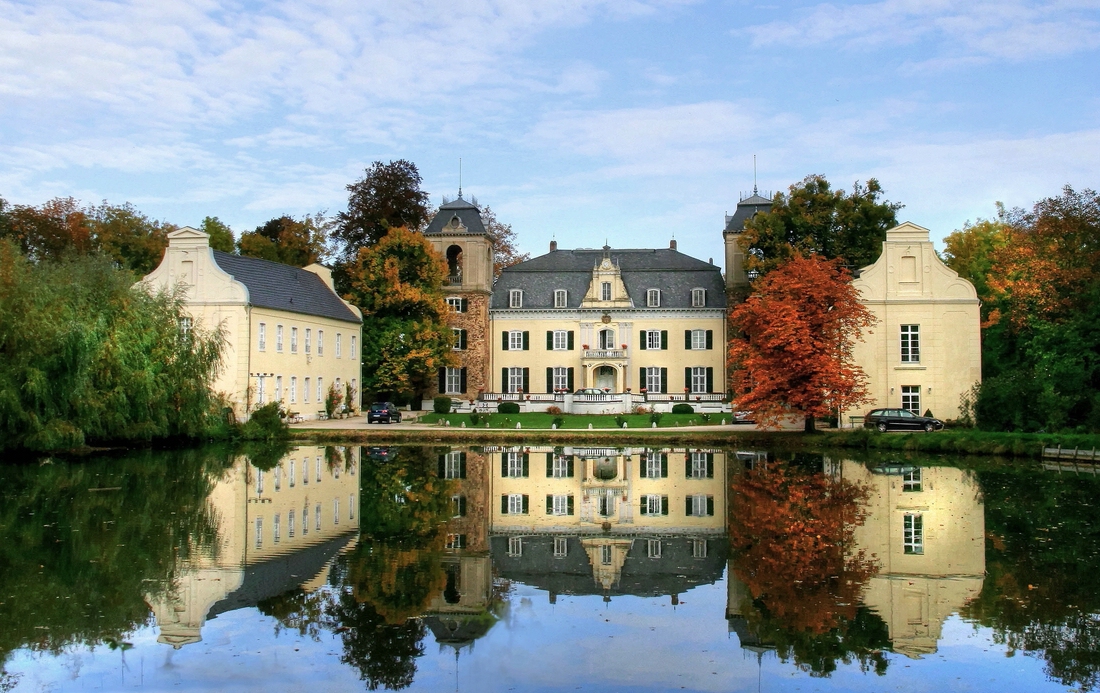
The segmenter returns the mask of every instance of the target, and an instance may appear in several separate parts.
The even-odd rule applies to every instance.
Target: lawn
[[[543,413],[504,414],[496,413],[479,415],[475,425],[471,414],[451,414],[443,415],[433,413],[420,417],[419,421],[433,424],[443,420],[449,421],[451,427],[483,428],[500,429],[515,429],[518,423],[524,429],[551,429],[555,419],[561,419],[558,429],[567,429],[600,429],[622,428],[622,422],[626,423],[628,429],[652,429],[651,414],[605,415],[572,415],[568,414],[554,415]],[[658,428],[707,425],[719,425],[730,422],[731,414],[659,414]]]

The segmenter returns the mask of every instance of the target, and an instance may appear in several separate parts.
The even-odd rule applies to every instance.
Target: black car
[[[373,423],[400,423],[401,419],[401,414],[395,405],[389,402],[376,402],[371,405],[367,415],[368,424]]]
[[[864,428],[875,428],[881,432],[892,430],[923,430],[929,432],[942,429],[945,425],[941,420],[931,417],[919,416],[910,411],[903,409],[877,409],[871,411],[864,416]]]

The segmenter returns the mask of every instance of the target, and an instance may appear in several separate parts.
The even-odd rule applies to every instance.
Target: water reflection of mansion
[[[865,464],[846,461],[826,461],[826,472],[870,488],[866,520],[855,532],[855,545],[878,563],[880,569],[869,581],[863,594],[863,604],[878,614],[887,627],[893,651],[912,657],[935,653],[944,621],[981,592],[985,570],[984,505],[974,473],[951,467],[921,467],[905,465],[883,465],[870,470]],[[743,646],[756,649],[768,646],[747,629],[744,610],[753,607],[745,585],[735,577],[733,556],[729,565],[727,615],[731,630],[737,632]]]
[[[333,558],[354,544],[358,533],[359,447],[302,446],[295,448],[269,470],[258,469],[241,456],[222,476],[207,500],[218,534],[212,547],[179,563],[172,587],[163,595],[147,597],[161,632],[157,641],[177,647],[201,641],[201,628],[207,620],[225,612],[256,605],[259,601],[299,588],[309,592],[323,585]]]
[[[560,594],[603,594],[607,600],[614,594],[671,595],[675,603],[678,594],[700,584],[712,583],[721,578],[726,554],[726,456],[720,451],[704,449],[595,448],[535,446],[489,449],[490,549],[494,566],[501,576],[547,590],[552,601]]]

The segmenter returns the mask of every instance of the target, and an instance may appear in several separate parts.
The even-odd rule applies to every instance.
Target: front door
[[[616,372],[614,368],[607,366],[601,366],[596,369],[595,386],[601,389],[606,389],[610,391],[614,391],[616,387]]]

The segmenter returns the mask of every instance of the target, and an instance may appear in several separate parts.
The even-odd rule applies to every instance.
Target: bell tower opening
[[[452,284],[460,284],[462,279],[462,258],[463,252],[461,247],[457,245],[450,245],[446,252],[446,257],[448,269],[448,281]]]

